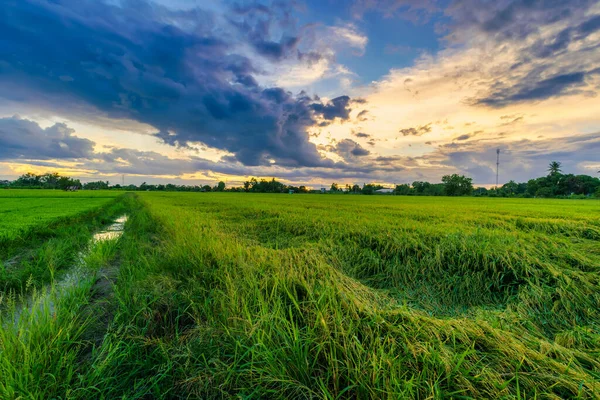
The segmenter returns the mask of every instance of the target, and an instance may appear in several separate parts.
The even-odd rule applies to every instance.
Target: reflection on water
[[[92,242],[99,242],[109,240],[117,239],[122,235],[124,226],[128,218],[127,215],[124,215],[116,219],[114,223],[109,226],[104,230],[96,233],[93,236]]]
[[[93,251],[94,246],[101,242],[118,239],[123,233],[124,226],[128,218],[126,214],[114,220],[116,221],[103,230],[94,234],[88,247],[83,251],[78,254],[74,264],[61,278],[56,280],[53,285],[48,285],[39,292],[35,292],[20,304],[15,311],[14,320],[16,325],[22,313],[27,310],[31,313],[41,309],[45,304],[49,307],[50,311],[54,313],[55,305],[55,298],[51,296],[53,287],[56,296],[61,296],[65,294],[67,290],[74,287],[91,274],[85,264],[85,257]]]

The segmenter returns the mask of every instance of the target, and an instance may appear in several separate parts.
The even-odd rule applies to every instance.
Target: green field
[[[92,232],[107,222],[121,208],[115,203],[117,197],[124,193],[113,191],[66,192],[55,190],[22,190],[0,190],[0,296],[7,293],[21,293],[25,290],[36,288],[51,281],[54,274],[72,265],[78,253],[86,245]]]
[[[55,190],[0,190],[0,242],[12,239],[29,231],[37,226],[43,226],[61,219],[76,216],[104,205],[119,195],[119,192],[109,191],[67,192]]]
[[[130,214],[122,240],[90,257],[90,270],[98,280],[61,301],[55,310],[0,332],[0,392],[0,398],[331,398],[600,398],[600,201],[331,195],[273,195],[221,193],[143,193],[118,199],[119,211]],[[102,271],[118,271],[103,285]]]

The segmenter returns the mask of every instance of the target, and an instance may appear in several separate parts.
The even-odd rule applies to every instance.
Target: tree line
[[[82,184],[79,180],[53,173],[39,175],[27,173],[12,181],[0,181],[0,188],[27,188],[77,190],[116,190],[141,191],[230,192],[279,193],[317,193],[374,195],[382,192],[397,195],[432,196],[522,197],[554,198],[559,197],[600,197],[600,179],[586,175],[563,174],[560,162],[554,161],[548,166],[548,175],[520,183],[512,180],[498,188],[473,187],[472,178],[457,174],[442,176],[441,183],[432,183],[424,181],[415,181],[410,184],[398,184],[391,190],[375,183],[365,183],[361,186],[357,184],[341,186],[333,182],[328,189],[323,188],[318,190],[310,189],[305,186],[287,185],[275,179],[262,179],[252,178],[238,187],[228,187],[222,180],[213,186],[203,185],[148,184],[145,182],[138,186],[132,184],[124,186],[118,184],[110,185],[108,181],[89,182]]]

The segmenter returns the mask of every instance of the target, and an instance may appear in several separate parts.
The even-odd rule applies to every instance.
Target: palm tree
[[[562,171],[560,167],[561,167],[561,163],[556,161],[552,161],[549,165],[548,171],[549,173],[549,175],[556,175],[561,173]]]

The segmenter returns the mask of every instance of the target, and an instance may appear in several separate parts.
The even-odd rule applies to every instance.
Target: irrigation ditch
[[[43,287],[28,294],[21,296],[13,305],[6,310],[0,310],[13,316],[12,320],[15,325],[19,325],[22,315],[26,314],[34,318],[46,309],[53,315],[56,310],[56,304],[74,290],[86,288],[109,294],[107,283],[114,279],[118,270],[118,266],[98,265],[94,256],[96,251],[104,252],[100,247],[113,247],[124,232],[124,228],[128,218],[127,213],[116,218],[113,222],[94,233],[91,237],[87,246],[78,253],[72,266],[66,270],[61,272],[59,276]]]

